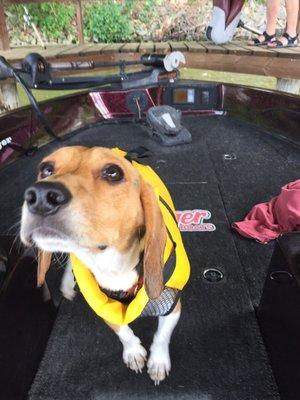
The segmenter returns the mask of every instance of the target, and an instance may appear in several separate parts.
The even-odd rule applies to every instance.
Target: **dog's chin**
[[[62,216],[59,220],[54,216],[50,216],[46,219],[39,216],[31,214],[28,209],[25,203],[22,210],[22,215],[20,235],[21,241],[27,246],[31,246],[33,245],[42,250],[49,252],[73,252],[77,248],[75,241],[68,232],[67,226],[62,222]]]
[[[72,253],[80,251],[85,251],[98,248],[97,242],[93,248],[90,244],[89,238],[84,238],[77,233],[79,232],[74,232],[68,225],[63,222],[64,219],[62,215],[58,220],[57,215],[44,218],[29,213],[25,204],[23,208],[20,235],[21,240],[27,247],[36,246],[38,249],[49,252],[57,252]]]
[[[49,252],[73,252],[77,249],[76,245],[68,236],[57,230],[52,228],[40,227],[42,228],[35,228],[30,237],[32,243],[36,245],[40,249]]]

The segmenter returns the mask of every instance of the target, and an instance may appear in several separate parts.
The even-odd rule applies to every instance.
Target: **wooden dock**
[[[204,41],[199,42],[167,42],[155,43],[151,42],[131,43],[62,45],[50,45],[45,49],[38,46],[13,48],[8,50],[0,50],[0,55],[4,56],[10,63],[19,63],[28,54],[34,52],[39,53],[51,63],[58,63],[66,61],[101,61],[138,60],[144,53],[159,53],[164,54],[174,51],[181,51],[185,55],[187,68],[191,68],[268,76],[277,77],[277,89],[296,94],[300,94],[300,47],[280,49],[270,49],[266,47],[258,47],[248,46],[246,42],[236,41],[223,45],[217,45]],[[2,101],[2,111],[18,107],[19,101],[15,81],[0,81],[0,106]]]
[[[188,68],[194,68],[269,76],[288,79],[300,79],[300,47],[280,49],[270,49],[266,47],[258,47],[248,46],[246,42],[240,41],[236,41],[223,45],[217,45],[204,41],[199,42],[167,42],[155,43],[151,42],[137,43],[92,44],[72,45],[52,45],[44,49],[38,46],[13,48],[5,51],[0,51],[0,55],[4,56],[7,60],[13,63],[20,62],[29,52],[38,52],[50,62],[77,61],[84,61],[88,60],[97,61],[134,60],[139,58],[142,54],[155,52],[164,54],[176,50],[183,52],[186,58]]]

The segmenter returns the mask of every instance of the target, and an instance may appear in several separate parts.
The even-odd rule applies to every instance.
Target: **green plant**
[[[158,11],[158,7],[162,4],[162,0],[125,0],[124,7],[125,12],[132,18],[144,24],[150,24],[151,25],[153,18],[157,15]]]
[[[86,7],[84,17],[85,35],[94,42],[121,42],[129,40],[132,36],[133,31],[132,26],[127,14],[124,14],[123,6],[111,0],[107,0],[99,5],[93,4]]]
[[[30,20],[35,23],[42,33],[42,34],[47,41],[62,39],[74,34],[76,31],[75,27],[72,25],[72,21],[75,15],[75,9],[74,5],[70,5],[55,3],[44,3],[40,4],[30,4],[26,5],[30,16]],[[8,16],[10,19],[13,27],[20,27],[24,25],[24,16],[25,12],[22,5],[12,5],[7,8]]]

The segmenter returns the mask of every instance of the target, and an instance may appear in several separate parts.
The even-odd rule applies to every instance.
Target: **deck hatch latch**
[[[294,277],[293,276],[289,271],[283,270],[279,270],[271,272],[270,277],[271,280],[277,283],[282,284],[290,284],[294,281]]]
[[[229,154],[224,154],[223,157],[224,160],[233,160],[237,159],[237,158],[236,154],[232,153],[227,153]]]
[[[222,271],[216,268],[210,268],[204,270],[203,275],[204,279],[211,283],[216,283],[220,281],[224,278],[224,275]]]

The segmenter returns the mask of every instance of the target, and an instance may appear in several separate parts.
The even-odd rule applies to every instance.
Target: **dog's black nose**
[[[29,211],[34,214],[38,214],[42,216],[52,215],[56,213],[62,205],[66,204],[71,200],[72,196],[68,189],[61,183],[57,182],[38,182],[27,189],[25,192],[24,198],[27,204]]]

